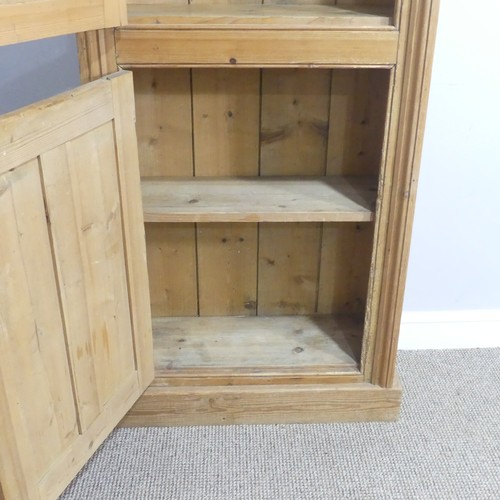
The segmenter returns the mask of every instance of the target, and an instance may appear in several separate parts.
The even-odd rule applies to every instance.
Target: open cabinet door
[[[142,209],[135,128],[132,73],[120,72],[56,97],[0,117],[0,481],[5,499],[55,499],[59,495],[153,379],[152,336]]]
[[[60,35],[117,26],[125,24],[127,17],[125,0],[0,0],[0,45],[9,44]]]

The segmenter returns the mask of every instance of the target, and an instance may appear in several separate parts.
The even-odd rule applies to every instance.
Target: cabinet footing
[[[366,383],[332,384],[217,386],[192,386],[174,387],[152,384],[140,398],[121,422],[121,427],[201,425],[235,424],[312,423],[382,421],[393,421],[398,418],[401,400],[401,388],[398,380],[392,388],[383,388]]]

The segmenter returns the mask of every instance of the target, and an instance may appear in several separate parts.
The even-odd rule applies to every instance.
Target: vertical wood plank
[[[133,74],[134,80],[137,124],[136,122],[141,176],[193,176],[192,123],[190,71],[185,69],[136,69]]]
[[[368,323],[368,341],[363,345],[362,369],[372,383],[391,388],[394,382],[398,335],[403,303],[404,289],[408,260],[419,167],[421,156],[432,65],[432,58],[436,34],[439,0],[416,0],[412,2],[402,2],[400,46],[398,64],[390,112],[391,120],[388,135],[386,164],[383,168],[384,183],[376,233],[376,255],[374,261],[374,276],[372,280],[372,292],[374,299],[371,305],[371,313]]]
[[[134,78],[140,172],[142,176],[193,176],[193,157],[191,77],[190,70],[182,69],[136,69],[134,73]],[[151,301],[153,317],[164,315],[182,315],[196,314],[198,309],[195,261],[192,256],[196,254],[196,238],[195,225],[186,225],[178,229],[161,225],[157,226],[147,224],[146,229],[146,238]],[[172,235],[177,233],[180,239],[178,246]]]
[[[193,126],[196,176],[246,176],[258,175],[259,153],[260,84],[260,70],[237,70],[227,69],[207,70],[195,69],[193,73]],[[255,300],[257,285],[257,224],[229,225],[218,224],[211,227],[198,225],[197,231],[198,277],[199,310],[201,315],[214,315],[255,314]]]
[[[120,195],[118,183],[114,133],[112,124],[108,123],[66,144],[70,169],[70,174],[83,257],[84,280],[89,306],[92,346],[97,378],[97,389],[101,408],[106,404],[122,381],[135,369],[135,365],[126,276],[124,275],[125,261],[123,240]],[[68,260],[56,264],[72,266],[75,260]],[[50,200],[49,207],[52,213],[58,208],[50,207]]]
[[[286,69],[265,69],[262,76],[261,162],[260,175],[324,175],[326,165],[331,75],[331,70]],[[318,285],[318,272],[321,242],[321,224],[290,224],[285,225],[273,224],[261,224],[259,236],[258,309],[259,314],[306,314],[316,312]]]
[[[373,240],[373,224],[324,223],[323,228],[318,303],[318,312],[322,314],[353,314],[359,316],[363,316],[365,310]]]
[[[71,366],[73,374],[81,431],[87,429],[99,414],[101,409],[97,386],[99,382],[94,361],[90,319],[91,315],[90,303],[86,293],[92,293],[92,289],[88,291],[82,278],[84,271],[82,244],[80,237],[81,228],[78,224],[78,215],[75,208],[75,202],[66,147],[63,145],[40,156],[44,187],[57,272],[61,290],[61,304],[63,309],[67,335],[68,350],[72,361]]]
[[[147,244],[147,258],[150,280],[152,317],[171,316],[196,316],[198,312],[197,281],[197,268],[195,238],[195,224],[154,224],[146,224]]]
[[[390,88],[390,72],[385,70],[363,69],[341,69],[332,71],[329,140],[327,167],[327,175],[379,175],[384,145],[384,135],[388,96]],[[324,224],[320,272],[320,287],[318,297],[318,312],[325,313],[332,312],[362,315],[365,310],[373,240],[373,225],[346,225]]]
[[[120,73],[110,78],[112,91],[115,118],[114,123],[114,130],[116,145],[116,154],[118,166],[118,180],[123,223],[123,230],[127,276],[128,296],[130,307],[130,316],[133,335],[135,361],[138,377],[139,389],[144,390],[154,378],[154,370],[149,288],[148,287],[144,224],[136,131],[134,126],[135,122],[133,75]]]
[[[81,83],[86,83],[101,78],[101,77],[117,71],[116,52],[114,36],[114,29],[103,29],[78,33],[76,34],[80,72],[80,79]]]
[[[14,477],[24,474],[28,490],[45,473],[61,452],[69,447],[78,435],[77,420],[56,283],[52,265],[52,256],[37,160],[35,159],[0,178],[0,223],[2,230],[0,241],[0,374],[5,400],[1,401],[2,420],[10,421],[15,434],[14,438],[20,454],[23,471],[15,472]],[[2,427],[0,433],[2,440],[0,455],[7,454],[2,460],[10,460],[9,450],[4,448],[4,443],[10,445],[12,438],[4,435],[6,428]]]
[[[321,243],[321,223],[296,223],[292,224],[262,223],[260,226],[259,243],[258,315],[310,314],[315,312],[317,299],[319,258]]]
[[[250,5],[261,4],[263,0],[188,0],[190,5]]]
[[[329,143],[327,165],[327,175],[378,175],[380,170],[383,148],[385,121],[390,83],[390,71],[369,69],[341,69],[332,71],[332,78],[330,114]]]
[[[324,175],[327,149],[331,71],[310,69],[265,69],[262,75],[262,114],[261,137],[261,175]]]
[[[257,224],[198,224],[198,259],[200,290],[199,295],[200,316],[241,315],[256,315],[257,239]]]
[[[193,121],[195,168],[195,176],[234,176],[257,175],[259,152],[259,91],[260,87],[259,70],[249,69],[193,69],[192,73],[193,83]]]

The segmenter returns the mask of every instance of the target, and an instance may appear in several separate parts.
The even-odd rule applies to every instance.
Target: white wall
[[[472,5],[470,0],[441,0],[441,9],[419,188],[400,343],[401,348],[500,346],[500,28],[496,25],[500,15],[500,2],[496,0],[478,0]],[[61,37],[54,39],[0,48],[0,113],[72,87],[79,84],[75,37]]]
[[[480,0],[473,3],[463,0],[441,0],[441,7],[419,186],[404,308],[400,347],[453,347],[500,346],[500,29],[498,25],[500,6],[499,0]]]

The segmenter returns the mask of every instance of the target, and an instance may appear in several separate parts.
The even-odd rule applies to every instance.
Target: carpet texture
[[[63,500],[268,500],[378,499],[467,500],[500,499],[500,349],[399,352],[398,364],[404,391],[401,419],[395,423],[240,426],[120,429],[113,433],[62,496]]]

